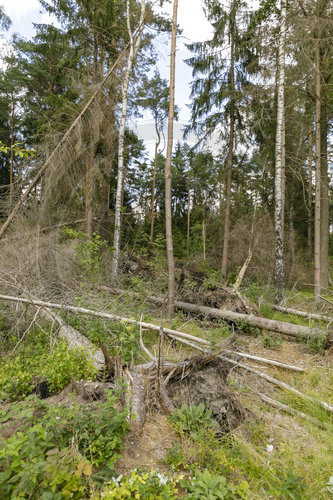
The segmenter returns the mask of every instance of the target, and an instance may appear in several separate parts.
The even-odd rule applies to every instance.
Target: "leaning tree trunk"
[[[234,27],[231,27],[231,50],[230,83],[231,88],[230,111],[229,145],[227,165],[226,203],[225,207],[224,230],[223,245],[222,268],[222,280],[226,281],[227,277],[229,249],[230,225],[230,216],[231,194],[232,172],[234,141],[234,132],[235,110],[234,89],[235,85],[234,78],[234,52],[235,48],[234,31]],[[234,2],[231,7],[234,11]],[[233,26],[235,20],[233,18]]]
[[[279,74],[278,87],[277,120],[276,143],[275,166],[275,212],[274,216],[275,220],[275,276],[276,302],[279,303],[282,301],[284,288],[284,273],[283,250],[283,215],[282,211],[283,207],[282,164],[283,166],[283,127],[284,105],[285,68],[285,49],[286,27],[286,0],[281,0],[281,15],[280,36],[279,51],[278,70]]]
[[[112,277],[116,276],[118,271],[120,248],[121,214],[122,194],[124,174],[124,149],[125,129],[127,116],[128,100],[128,90],[130,78],[136,56],[140,47],[143,29],[146,6],[146,0],[141,0],[141,11],[139,24],[136,41],[134,38],[130,22],[130,0],[127,0],[126,5],[127,28],[130,41],[130,48],[126,70],[122,85],[122,111],[120,123],[118,143],[118,171],[116,196],[115,215],[114,238],[114,250],[112,266]]]
[[[178,0],[174,0],[173,9],[172,32],[171,50],[170,71],[170,97],[169,108],[168,131],[167,150],[165,170],[165,206],[166,228],[167,262],[168,260],[168,296],[167,315],[170,319],[174,315],[175,285],[175,273],[173,249],[172,224],[172,203],[171,198],[172,194],[171,189],[171,165],[173,141],[174,104],[175,96],[175,71],[177,22]]]

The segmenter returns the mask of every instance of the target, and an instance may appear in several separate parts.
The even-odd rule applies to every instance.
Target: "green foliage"
[[[6,154],[10,151],[12,150],[13,151],[15,156],[19,156],[21,158],[35,157],[35,151],[33,150],[21,148],[20,145],[22,143],[17,143],[12,146],[6,146],[1,140],[0,142],[0,152],[2,152]]]
[[[304,497],[304,493],[306,489],[306,484],[304,480],[301,476],[297,476],[289,469],[286,474],[281,473],[281,472],[277,474],[278,484],[268,492],[268,493],[276,498],[295,500],[302,500]]]
[[[63,228],[63,232],[69,239],[78,239],[79,243],[75,248],[79,261],[79,263],[85,274],[92,278],[96,277],[104,272],[104,267],[102,255],[102,250],[111,250],[111,249],[106,242],[102,240],[101,236],[94,232],[90,240],[85,233],[81,231],[76,231],[70,228],[66,227]]]
[[[191,437],[195,436],[204,429],[213,428],[217,429],[218,425],[217,422],[211,418],[211,410],[205,410],[205,406],[202,402],[199,406],[189,406],[185,404],[182,405],[181,409],[176,410],[170,417],[171,422],[174,424],[175,428],[190,435]]]
[[[140,350],[140,339],[138,325],[132,325],[121,321],[115,322],[108,321],[107,327],[102,319],[92,318],[79,318],[73,315],[67,315],[66,320],[69,324],[80,331],[84,330],[85,334],[91,342],[98,346],[99,338],[108,350],[111,355],[115,355],[118,350],[125,362],[130,362],[133,354],[134,360],[137,360]]]
[[[88,360],[84,349],[79,349],[69,350],[66,341],[62,339],[57,340],[51,350],[50,347],[50,339],[48,333],[41,330],[37,330],[29,332],[29,341],[25,343],[23,342],[15,354],[7,356],[0,361],[0,398],[3,400],[12,400],[21,399],[32,392],[33,388],[33,381],[36,376],[40,380],[47,379],[49,390],[53,394],[61,391],[70,381],[74,377],[78,379],[84,379],[88,380],[94,377],[96,370]]]
[[[228,482],[224,476],[219,476],[212,474],[206,469],[202,472],[198,470],[193,481],[183,480],[181,481],[180,485],[188,491],[188,492],[184,499],[189,500],[202,500],[203,498],[208,500],[223,499],[230,500],[240,498],[246,498],[248,489],[248,485],[245,481],[238,486]]]
[[[131,473],[129,477],[120,475],[119,477],[112,480],[107,487],[103,489],[101,493],[93,496],[92,500],[104,499],[107,500],[121,500],[127,498],[131,498],[143,500],[165,500],[178,498],[178,494],[176,486],[179,478],[171,478],[162,472],[157,471],[153,469],[147,472],[134,469]]]
[[[321,335],[323,336],[313,336],[306,340],[306,344],[310,352],[316,354],[321,354],[324,352],[327,342],[325,335]],[[303,341],[304,343],[304,339],[302,339]]]
[[[17,498],[40,498],[45,500],[52,499],[81,498],[87,494],[89,485],[94,478],[94,469],[103,467],[109,477],[113,472],[114,463],[118,457],[123,435],[128,430],[127,411],[118,411],[115,407],[117,397],[108,392],[106,402],[93,406],[74,406],[70,408],[54,407],[34,399],[35,410],[31,415],[43,413],[42,417],[35,418],[34,423],[23,432],[18,432],[3,442],[0,452],[0,495],[2,499]]]
[[[282,339],[278,338],[275,338],[268,335],[263,335],[261,338],[262,344],[264,347],[269,349],[276,350],[280,350],[282,347],[283,343]]]

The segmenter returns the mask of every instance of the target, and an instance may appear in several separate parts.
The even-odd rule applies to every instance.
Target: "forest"
[[[333,498],[333,199],[332,192],[333,128],[333,4],[328,0],[97,0],[37,0],[41,23],[33,23],[30,37],[13,32],[14,21],[0,5],[0,346],[0,499],[230,499],[329,499]],[[187,28],[196,18],[202,31],[189,40]],[[189,101],[179,99],[187,93],[186,70],[190,70]]]

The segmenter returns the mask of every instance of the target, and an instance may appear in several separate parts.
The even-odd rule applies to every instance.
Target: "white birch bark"
[[[141,44],[142,34],[144,27],[144,20],[146,8],[146,0],[141,0],[141,8],[139,25],[137,30],[136,39],[134,37],[131,26],[130,19],[130,0],[126,0],[126,6],[127,28],[130,41],[130,46],[126,69],[122,85],[122,109],[119,132],[118,147],[118,171],[115,212],[114,239],[114,250],[112,266],[112,277],[116,276],[118,271],[120,247],[121,216],[122,200],[122,192],[124,176],[124,143],[128,104],[128,90],[130,78],[135,59]]]
[[[276,136],[275,167],[275,212],[274,216],[275,222],[275,276],[276,302],[280,303],[283,297],[284,283],[283,241],[283,193],[282,178],[283,156],[283,127],[284,105],[285,69],[285,50],[286,28],[286,0],[281,0],[281,9],[280,32],[279,46],[278,69],[279,76],[278,81],[277,125]]]

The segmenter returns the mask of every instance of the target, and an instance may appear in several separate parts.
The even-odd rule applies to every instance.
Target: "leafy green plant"
[[[14,498],[38,498],[45,499],[82,498],[88,491],[88,485],[93,480],[94,468],[104,468],[110,477],[122,443],[122,438],[128,428],[127,411],[118,411],[115,405],[117,398],[109,391],[106,403],[99,403],[93,407],[75,406],[71,408],[53,407],[42,401],[34,400],[34,412],[27,415],[31,420],[37,409],[42,416],[34,420],[33,425],[18,432],[3,442],[0,451],[0,497],[5,499]]]
[[[185,404],[182,405],[181,409],[176,410],[170,417],[171,421],[177,429],[182,431],[192,436],[196,436],[202,429],[213,428],[217,429],[218,425],[216,421],[211,418],[211,410],[205,410],[205,406],[202,402],[199,406],[189,406]]]
[[[202,472],[200,471],[196,471],[196,475],[194,479],[190,481],[188,480],[184,480],[180,481],[181,486],[188,492],[184,499],[189,500],[200,500],[204,499],[207,500],[224,499],[228,500],[247,497],[248,485],[245,481],[238,486],[228,482],[224,476],[219,476],[212,474],[206,469]]]
[[[104,265],[102,255],[102,250],[112,250],[105,241],[102,240],[101,236],[96,233],[93,233],[92,237],[88,238],[86,233],[80,231],[76,231],[70,228],[66,227],[63,228],[63,232],[68,238],[80,240],[79,241],[75,248],[79,261],[81,267],[85,273],[91,277],[95,277],[104,272]]]
[[[58,339],[51,351],[50,349],[49,336],[46,331],[36,330],[29,333],[30,337],[26,343],[22,343],[16,353],[3,359],[0,363],[0,398],[3,400],[12,400],[21,399],[32,392],[34,387],[34,379],[38,378],[40,380],[46,379],[49,390],[52,394],[59,392],[68,384],[73,377],[80,379],[90,379],[94,378],[96,371],[91,362],[87,360],[87,357],[84,349],[79,349],[69,350],[66,341],[62,339]]]
[[[276,498],[295,500],[302,500],[304,493],[306,489],[306,484],[304,480],[301,476],[297,476],[289,469],[286,474],[280,473],[277,474],[278,484],[277,486],[271,489],[268,493],[272,495]]]
[[[139,471],[134,469],[129,476],[121,476],[115,478],[103,489],[101,493],[93,496],[92,500],[104,499],[107,500],[111,499],[120,500],[127,498],[131,498],[143,500],[166,500],[178,498],[178,493],[176,485],[178,481],[178,478],[171,478],[162,472],[152,469],[149,471]]]
[[[266,348],[274,350],[278,350],[282,348],[283,342],[281,339],[272,337],[267,335],[264,335],[261,337],[262,345]]]

